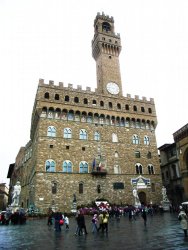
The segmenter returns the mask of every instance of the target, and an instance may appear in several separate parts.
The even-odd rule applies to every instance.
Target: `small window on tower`
[[[107,22],[103,22],[102,25],[102,31],[104,31],[109,32],[111,29],[110,24]]]
[[[110,59],[113,57],[109,56],[109,60]]]

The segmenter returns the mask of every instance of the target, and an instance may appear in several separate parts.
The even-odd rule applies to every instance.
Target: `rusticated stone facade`
[[[56,207],[64,211],[70,211],[73,206],[73,197],[76,198],[77,205],[85,205],[93,202],[97,199],[107,199],[110,203],[123,204],[135,204],[132,193],[133,188],[137,188],[140,201],[144,203],[154,203],[159,204],[161,200],[161,180],[155,133],[157,122],[154,99],[147,100],[144,96],[140,100],[139,96],[131,97],[131,95],[123,96],[120,70],[119,65],[119,56],[121,49],[120,35],[114,33],[114,22],[113,18],[98,13],[94,22],[95,33],[92,43],[92,50],[93,56],[96,61],[97,87],[93,92],[88,86],[84,91],[80,85],[75,88],[70,83],[66,88],[62,82],[56,85],[51,80],[48,85],[40,78],[33,109],[31,127],[31,140],[25,148],[25,157],[22,163],[22,174],[20,175],[22,187],[21,201],[24,207],[34,204],[38,208],[45,212],[49,207]]]

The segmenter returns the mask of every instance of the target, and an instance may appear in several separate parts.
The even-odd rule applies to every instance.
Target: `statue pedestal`
[[[21,208],[17,205],[9,205],[9,208],[13,213],[20,209]]]
[[[161,204],[164,211],[170,211],[170,201],[161,201]]]
[[[141,207],[141,203],[139,202],[135,202],[134,207],[139,208],[137,207]]]

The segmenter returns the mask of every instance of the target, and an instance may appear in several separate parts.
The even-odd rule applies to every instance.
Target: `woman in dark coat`
[[[83,214],[81,213],[79,214],[78,215],[77,220],[78,226],[79,228],[78,233],[79,237],[82,233],[88,234],[87,231],[85,223],[85,219]],[[84,232],[81,230],[84,229]]]

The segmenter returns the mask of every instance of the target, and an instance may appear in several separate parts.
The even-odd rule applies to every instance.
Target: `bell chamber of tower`
[[[109,17],[108,15],[98,13],[94,21],[94,37],[92,41],[92,55],[96,62],[97,86],[97,92],[100,94],[114,96],[122,96],[122,86],[120,69],[119,60],[119,55],[121,51],[121,43],[120,34],[115,33],[114,25],[114,21],[113,17]]]

